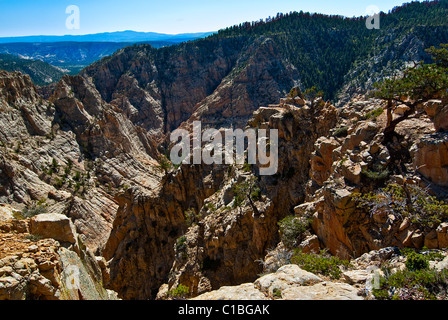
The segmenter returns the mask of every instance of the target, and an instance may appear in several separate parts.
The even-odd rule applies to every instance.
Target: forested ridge
[[[328,99],[335,99],[338,93],[347,82],[357,80],[366,81],[370,72],[369,64],[365,64],[366,60],[381,60],[375,62],[375,69],[381,69],[392,66],[391,70],[401,67],[400,63],[396,63],[397,57],[406,57],[406,51],[409,47],[400,45],[405,39],[411,37],[417,40],[421,47],[414,57],[425,59],[430,59],[424,52],[425,48],[442,43],[448,42],[448,0],[413,2],[395,8],[387,13],[381,13],[379,30],[366,28],[366,22],[367,16],[348,18],[336,15],[315,14],[307,12],[292,12],[284,14],[280,13],[275,16],[254,22],[247,22],[223,29],[205,39],[197,40],[197,45],[205,45],[205,43],[224,38],[243,37],[249,42],[258,37],[263,36],[272,38],[277,44],[279,50],[283,56],[299,70],[302,87],[307,88],[315,86],[322,90]],[[382,54],[394,46],[393,54],[385,55]],[[161,49],[167,51],[178,50],[177,46]],[[346,76],[354,70],[351,78]]]

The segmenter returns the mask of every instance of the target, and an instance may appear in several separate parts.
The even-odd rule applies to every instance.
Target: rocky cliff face
[[[83,77],[90,77],[104,100],[124,110],[129,119],[149,132],[156,139],[175,129],[194,114],[194,119],[200,117],[205,122],[217,125],[227,124],[243,125],[258,107],[276,101],[287,93],[298,79],[297,72],[281,58],[272,40],[262,38],[254,41],[248,41],[247,37],[234,37],[191,43],[185,43],[177,46],[175,50],[161,49],[157,51],[149,46],[142,46],[125,48],[115,55],[89,67],[83,73]]]
[[[367,119],[365,115],[381,109],[381,101],[372,100],[368,101],[353,101],[346,106],[339,109],[339,123],[332,136],[322,137],[317,140],[311,159],[310,179],[308,183],[307,202],[296,207],[295,211],[297,215],[313,215],[312,228],[325,248],[329,249],[332,254],[348,259],[359,256],[371,250],[377,250],[388,246],[421,248],[425,246],[433,249],[444,248],[444,241],[438,243],[438,238],[444,239],[444,229],[423,227],[411,222],[411,219],[383,214],[373,214],[364,208],[360,208],[359,203],[354,198],[355,193],[367,193],[381,188],[390,183],[415,185],[431,190],[433,194],[443,198],[446,193],[439,188],[444,185],[443,178],[443,133],[435,134],[433,122],[426,116],[406,121],[397,128],[400,138],[387,146],[382,144],[382,133],[385,123],[385,115],[379,112],[379,116]]]
[[[163,289],[175,288],[181,284],[189,287],[193,295],[226,285],[233,285],[253,280],[263,270],[257,260],[262,259],[267,249],[274,247],[278,241],[278,222],[290,213],[295,203],[303,201],[306,197],[304,192],[309,166],[309,159],[313,146],[313,141],[321,134],[327,134],[329,129],[336,120],[336,108],[323,102],[313,108],[308,105],[293,105],[284,101],[280,104],[266,108],[260,108],[249,122],[252,127],[275,129],[279,130],[279,169],[277,174],[269,177],[257,176],[257,170],[239,166],[232,166],[227,169],[227,173],[218,190],[204,200],[204,204],[196,214],[199,218],[188,230],[185,235],[177,239],[174,259],[168,280],[168,286],[163,287],[158,297],[163,296]],[[237,187],[250,184],[260,192],[252,202],[245,198],[242,203],[238,203],[235,197],[241,197]]]
[[[115,192],[134,184],[149,188],[154,185],[161,175],[158,170],[154,168],[156,163],[150,155],[156,157],[157,151],[152,141],[142,129],[134,126],[130,120],[101,99],[100,94],[88,81],[80,77],[65,77],[57,86],[54,93],[48,101],[39,96],[28,77],[17,74],[1,73],[2,142],[1,157],[2,180],[1,201],[16,204],[21,209],[34,206],[38,202],[48,210],[65,214],[72,218],[80,233],[84,236],[84,240],[94,251],[101,250],[107,240],[118,206],[113,196]]]
[[[145,191],[137,188],[131,188],[118,197],[119,206],[116,218],[104,252],[105,259],[110,261],[109,265],[111,270],[110,287],[119,292],[121,297],[125,299],[147,299],[154,298],[159,287],[167,277],[174,258],[174,246],[177,239],[187,230],[185,212],[191,208],[198,210],[203,206],[204,200],[217,190],[223,178],[222,168],[213,171],[199,166],[194,166],[180,169],[168,175],[152,190]]]

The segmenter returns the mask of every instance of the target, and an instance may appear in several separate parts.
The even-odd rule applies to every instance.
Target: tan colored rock
[[[411,152],[413,160],[414,169],[430,180],[434,183],[443,186],[448,186],[448,134],[444,133],[435,133],[437,134],[427,135],[423,137],[412,147]]]
[[[8,222],[14,219],[14,214],[15,210],[10,205],[6,204],[0,204],[0,222],[3,223]]]
[[[308,237],[305,240],[300,243],[299,248],[303,253],[319,253],[320,251],[320,243],[319,239],[317,235],[312,235]]]
[[[443,101],[435,99],[434,100],[430,100],[426,102],[423,104],[423,108],[427,115],[433,120],[438,111],[439,107],[441,107]]]
[[[356,184],[360,184],[361,180],[361,176],[362,168],[360,164],[352,161],[350,159],[346,159],[348,160],[342,162],[341,166],[342,174],[349,182]]]
[[[351,285],[362,283],[365,283],[368,278],[371,277],[371,273],[370,273],[366,270],[351,270],[343,273],[343,277],[346,282]]]
[[[375,136],[379,129],[378,125],[372,122],[362,122],[359,126],[355,128],[354,132],[347,136],[343,143],[341,152],[344,154],[347,150],[352,150],[356,147],[363,141],[367,142],[371,140]]]
[[[311,286],[292,286],[287,288],[281,292],[282,299],[287,300],[364,300],[363,297],[358,295],[358,289],[355,288],[345,283],[322,282]]]
[[[438,249],[439,247],[438,238],[438,234],[436,230],[432,230],[424,236],[424,246],[428,248],[429,249]]]
[[[59,241],[65,242],[76,243],[76,231],[74,226],[70,219],[64,215],[60,214],[48,213],[50,214],[41,214],[36,216],[31,219],[30,224],[31,228],[31,233],[37,235],[48,238],[52,238]]]
[[[288,287],[292,285],[299,286],[308,286],[318,282],[322,282],[322,279],[314,274],[309,272],[302,269],[296,265],[285,265],[279,269],[274,273],[266,275],[260,278],[255,281],[255,286],[262,292],[270,296],[270,297],[274,297],[275,295],[274,291],[278,291],[282,292]]]
[[[438,243],[440,249],[444,248],[448,248],[448,223],[446,222],[444,222],[440,224],[436,230]]]
[[[401,116],[408,110],[410,110],[408,109],[410,108],[405,105],[401,105],[397,106],[394,110],[394,113]]]
[[[224,286],[215,291],[205,293],[194,298],[191,300],[268,300],[266,296],[260,291],[255,287],[253,283],[247,283],[237,286]]]
[[[349,190],[332,185],[323,188],[322,196],[316,200],[315,208],[316,212],[313,217],[312,227],[314,232],[318,236],[324,247],[328,248],[332,254],[347,259],[353,254],[353,248],[346,229],[346,218],[351,216],[356,209],[356,205],[351,198],[352,194]]]
[[[315,150],[311,156],[310,163],[311,166],[310,173],[311,178],[320,186],[326,181],[332,172],[333,154],[333,150],[339,147],[339,143],[336,139],[332,138],[320,137],[316,142],[315,146]]]
[[[441,271],[445,269],[448,269],[448,256],[446,257],[441,261],[435,263],[434,268],[438,271],[440,272]]]
[[[444,131],[448,130],[448,105],[440,105],[437,109],[433,119],[434,123],[434,127],[436,131]]]

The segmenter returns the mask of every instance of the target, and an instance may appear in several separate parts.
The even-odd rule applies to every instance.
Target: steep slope
[[[36,60],[23,59],[9,54],[0,54],[0,70],[11,71],[19,71],[30,76],[32,80],[36,85],[43,86],[56,82],[60,80],[64,74],[62,70],[42,61]]]
[[[0,121],[2,125],[0,131],[1,148],[0,153],[0,168],[2,172],[0,194],[0,202],[13,204],[18,210],[39,209],[51,212],[63,213],[72,218],[84,242],[95,252],[99,252],[104,245],[110,231],[118,206],[113,196],[116,192],[131,185],[137,185],[150,189],[160,180],[161,172],[155,168],[156,163],[150,155],[157,158],[157,152],[150,139],[141,129],[135,127],[127,118],[99,99],[99,93],[81,77],[65,77],[58,85],[50,102],[39,96],[30,78],[19,73],[9,73],[0,71]]]
[[[228,37],[181,44],[172,48],[163,48],[156,50],[149,46],[141,46],[126,48],[111,57],[94,64],[83,71],[82,76],[90,77],[104,100],[118,107],[126,112],[132,121],[138,124],[158,138],[175,129],[190,117],[196,109],[205,106],[210,107],[218,116],[233,117],[232,123],[242,124],[257,107],[277,100],[294,86],[297,74],[293,68],[282,60],[272,42],[268,40],[258,40],[247,45],[247,37]],[[214,100],[215,107],[207,100]],[[261,87],[259,81],[265,82]]]

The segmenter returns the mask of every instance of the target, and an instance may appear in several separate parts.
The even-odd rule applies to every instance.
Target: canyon
[[[380,58],[388,55],[397,68],[423,55],[428,43],[418,32],[401,34],[397,30],[392,39],[384,39],[380,53],[351,67],[335,101],[307,94],[303,84],[308,75],[285,55],[280,35],[217,35],[160,49],[145,44],[126,47],[88,66],[77,75],[67,75],[50,87],[36,87],[28,75],[0,70],[0,299],[121,299],[125,300],[172,299],[175,289],[188,287],[188,299],[262,299],[363,298],[362,292],[368,281],[367,268],[391,259],[398,265],[405,265],[396,249],[406,248],[435,250],[445,256],[448,242],[447,219],[429,227],[420,225],[410,218],[371,213],[356,202],[355,195],[376,191],[389,184],[415,186],[424,189],[442,201],[447,198],[446,99],[438,96],[420,106],[419,116],[400,123],[396,140],[387,145],[383,143],[383,133],[387,123],[386,102],[368,94],[374,80],[386,76],[391,64],[380,70]],[[168,156],[171,147],[170,134],[178,128],[191,132],[195,121],[201,121],[202,129],[278,129],[278,171],[273,175],[260,175],[261,164],[172,164]],[[280,255],[292,257],[294,249],[316,254],[323,250],[335,257],[352,261],[352,270],[344,270],[343,282],[335,282],[301,269],[289,261],[280,261]],[[307,229],[293,240],[293,249],[286,242],[281,226],[288,217],[309,222]],[[442,26],[431,43],[440,44],[447,34]],[[372,77],[363,82],[363,68],[372,69]],[[447,267],[444,259],[432,263],[442,270]],[[66,284],[79,278],[78,291]],[[395,110],[395,118],[404,110],[403,106]],[[309,19],[293,15],[284,19]],[[410,48],[412,55],[399,53]],[[74,265],[78,278],[71,277]],[[333,296],[325,294],[326,290],[336,292]],[[396,154],[404,154],[398,163]]]

